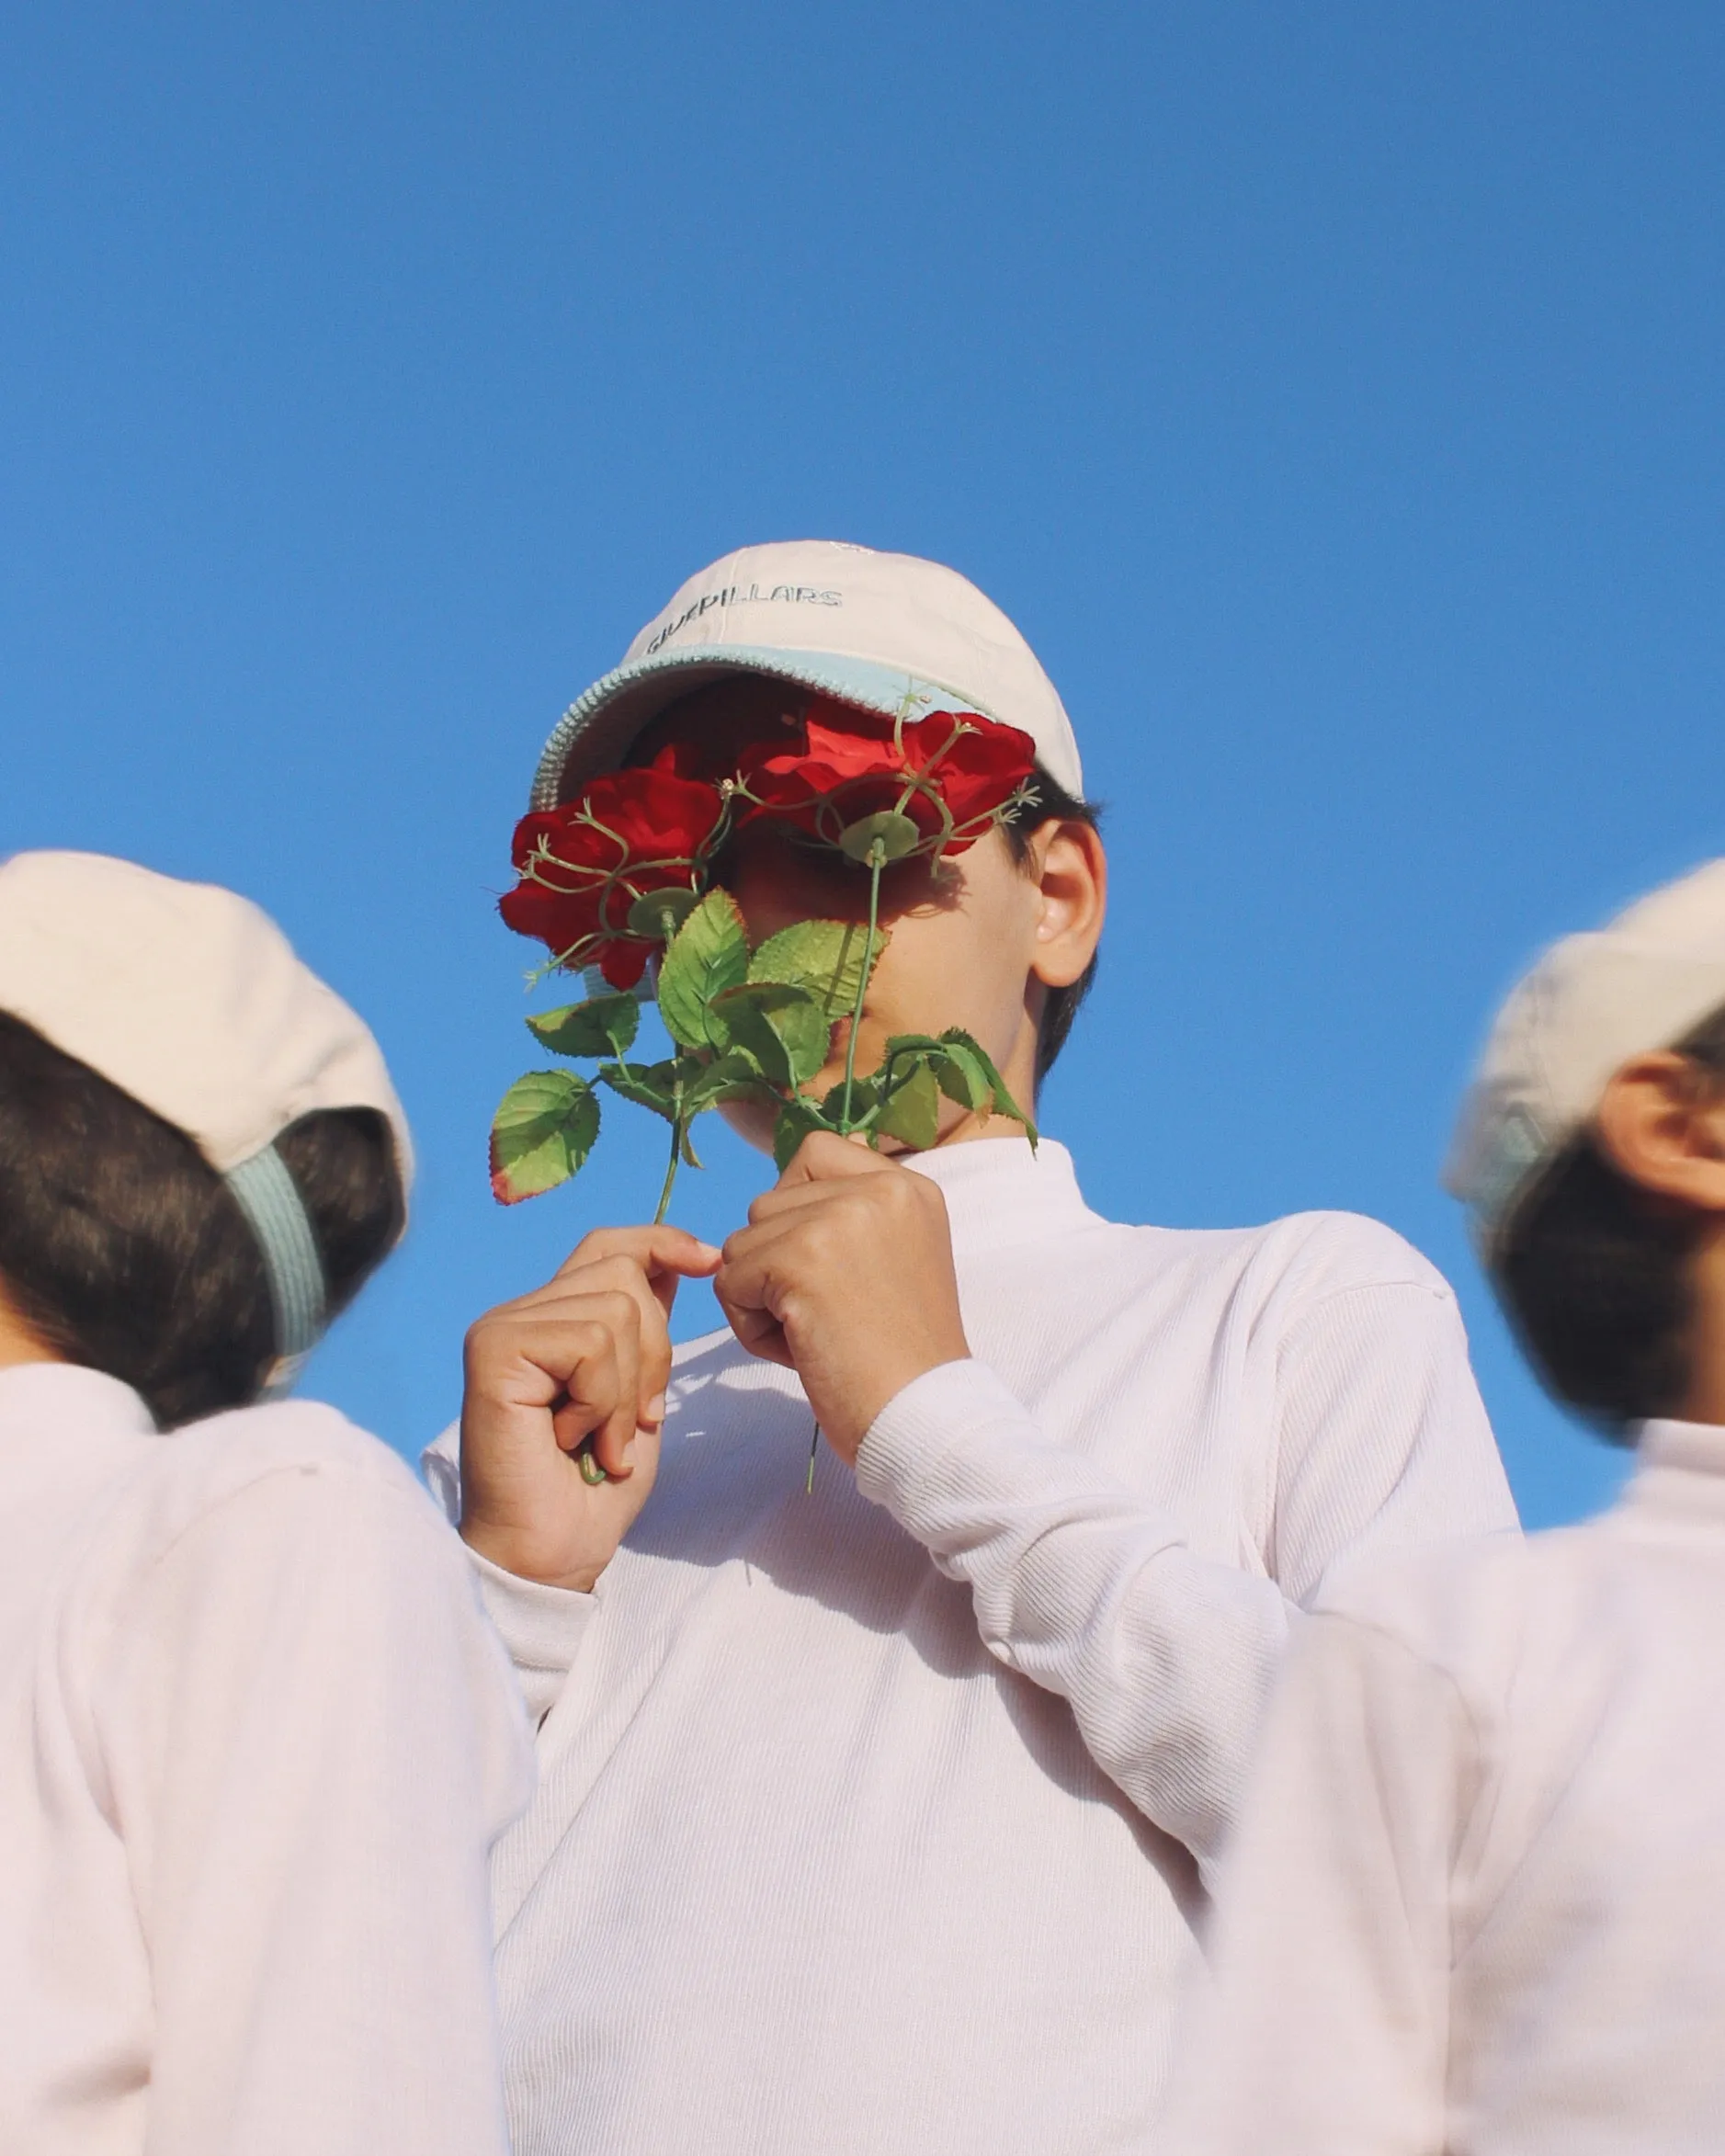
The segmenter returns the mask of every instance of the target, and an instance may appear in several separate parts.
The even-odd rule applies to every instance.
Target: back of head
[[[1559,1400],[1611,1437],[1626,1437],[1640,1422],[1677,1413],[1689,1389],[1695,1311],[1693,1261],[1708,1231],[1706,1220],[1644,1189],[1616,1163],[1595,1123],[1613,1077],[1636,1057],[1664,1050],[1689,1061],[1703,1090],[1725,1089],[1725,861],[1715,861],[1633,905],[1601,930],[1568,937],[1544,954],[1503,1004],[1464,1106],[1445,1179],[1470,1207],[1476,1243],[1501,1301],[1536,1371]]]
[[[326,1322],[348,1301],[401,1234],[411,1158],[406,1127],[375,1041],[355,1015],[301,963],[268,918],[234,894],[90,855],[40,853],[0,864],[0,1287],[16,1313],[51,1352],[132,1384],[165,1426],[244,1403],[288,1379]]]

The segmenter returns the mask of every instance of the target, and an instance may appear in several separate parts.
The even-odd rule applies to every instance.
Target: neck
[[[24,1322],[0,1292],[0,1368],[40,1363],[60,1362],[65,1358],[48,1346]]]
[[[1691,1383],[1682,1409],[1682,1420],[1725,1426],[1725,1226],[1723,1222],[1701,1247],[1693,1264],[1694,1316],[1691,1333]]]

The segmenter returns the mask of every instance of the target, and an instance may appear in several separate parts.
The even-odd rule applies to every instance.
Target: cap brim
[[[936,709],[957,709],[996,719],[999,715],[955,688],[868,660],[824,652],[789,651],[778,647],[710,646],[677,653],[663,652],[615,669],[595,683],[570,706],[547,742],[535,776],[530,806],[539,811],[567,801],[586,780],[619,765],[642,730],[672,704],[714,682],[740,675],[766,675],[887,717],[920,718]]]

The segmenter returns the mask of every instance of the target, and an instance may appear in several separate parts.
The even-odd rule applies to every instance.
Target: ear
[[[1594,1120],[1603,1151],[1621,1174],[1642,1188],[1697,1212],[1725,1217],[1725,1089],[1691,1059],[1668,1051],[1637,1056],[1613,1074]]]
[[[1081,978],[1095,954],[1106,915],[1107,874],[1106,857],[1098,833],[1084,822],[1051,819],[1031,835],[1031,867],[1040,897],[1029,968],[1032,977],[1049,988],[1067,987]]]

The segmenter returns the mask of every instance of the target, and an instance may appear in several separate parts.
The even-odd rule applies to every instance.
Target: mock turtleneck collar
[[[1640,1516],[1665,1521],[1704,1518],[1714,1523],[1725,1522],[1725,1427],[1661,1418],[1643,1424],[1638,1438],[1636,1466],[1621,1502]]]
[[[903,1165],[939,1185],[946,1199],[956,1255],[1047,1239],[1062,1231],[1104,1224],[1083,1200],[1069,1152],[1058,1142],[1043,1137],[1035,1152],[1023,1137],[967,1140],[907,1158]]]
[[[1651,1467],[1673,1467],[1718,1477],[1725,1477],[1725,1426],[1666,1419],[1649,1421],[1643,1427],[1638,1442],[1638,1457]]]

